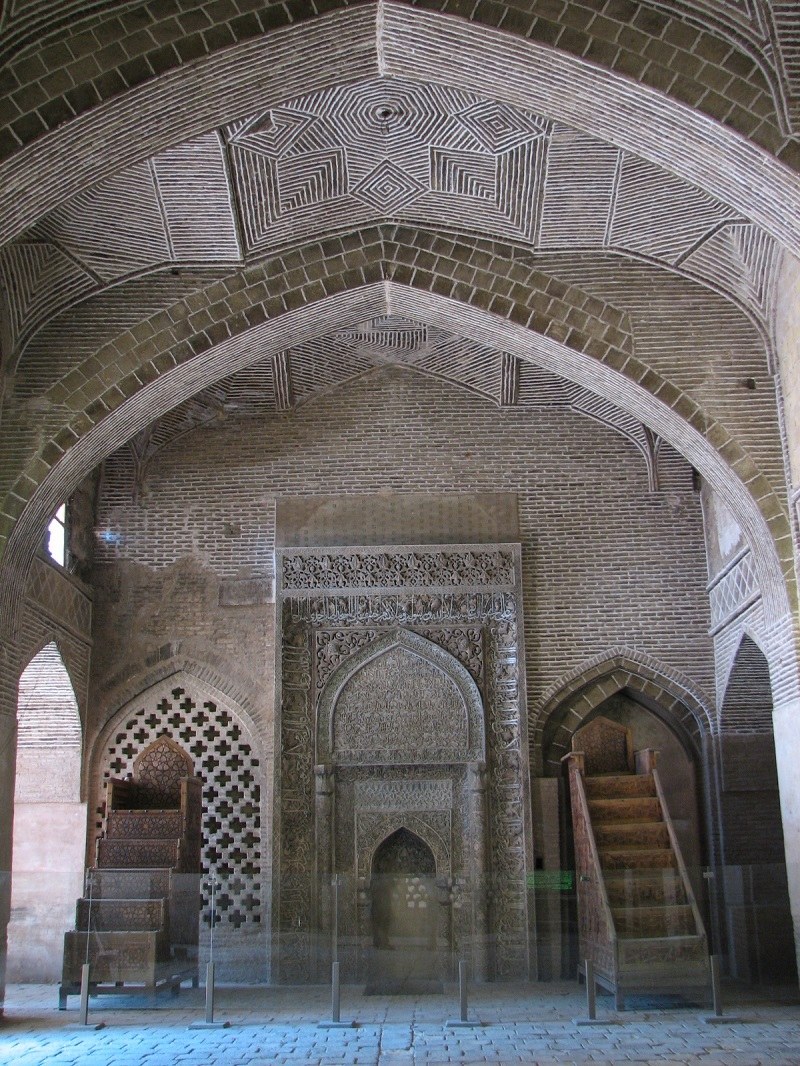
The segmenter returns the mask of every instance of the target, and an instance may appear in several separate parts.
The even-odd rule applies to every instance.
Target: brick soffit
[[[626,347],[624,324],[619,317],[603,326],[605,341],[554,319],[551,330],[547,317],[488,289],[481,298],[458,300],[449,295],[455,283],[421,272],[412,285],[383,280],[381,262],[357,269],[327,296],[322,282],[312,282],[306,294],[280,301],[273,319],[263,308],[255,315],[260,324],[250,326],[246,312],[227,307],[228,322],[216,320],[210,330],[192,337],[191,322],[181,323],[179,344],[170,324],[163,336],[163,351],[150,335],[125,357],[133,372],[108,386],[95,361],[96,385],[101,386],[92,402],[86,392],[96,387],[78,374],[74,399],[62,395],[62,419],[71,407],[75,414],[62,423],[6,496],[4,522],[10,534],[5,555],[9,576],[2,589],[9,615],[13,613],[31,542],[62,495],[123,440],[213,382],[269,354],[388,313],[397,314],[462,334],[540,365],[607,398],[650,427],[691,461],[728,503],[754,547],[767,614],[778,620],[788,612],[786,580],[791,588],[792,555],[787,519],[767,482],[740,446],[689,398],[638,361]],[[240,282],[231,294],[236,309],[246,305]],[[254,290],[263,299],[263,282],[258,279]],[[212,291],[221,299],[226,291],[218,286]]]
[[[219,267],[251,262],[294,244],[393,217],[424,226],[500,237],[540,253],[563,250],[606,253],[655,264],[725,295],[752,320],[770,346],[775,277],[781,262],[780,247],[765,231],[727,205],[663,170],[578,129],[464,90],[381,77],[317,92],[265,109],[125,169],[60,205],[0,253],[0,282],[8,292],[9,331],[18,359],[35,331],[64,310],[130,278],[171,268]]]
[[[711,194],[764,229],[785,246],[800,251],[800,178],[766,151],[707,116],[647,86],[556,49],[451,16],[443,16],[392,2],[340,11],[236,45],[128,91],[68,121],[10,156],[0,169],[0,181],[9,194],[0,205],[0,238],[9,240],[68,197],[124,167],[246,115],[305,93],[377,75],[483,93],[490,84],[493,98],[582,130],[661,167]]]

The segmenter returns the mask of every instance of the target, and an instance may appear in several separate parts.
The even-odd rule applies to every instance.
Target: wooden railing
[[[575,848],[581,969],[586,960],[592,961],[596,974],[612,981],[616,977],[618,952],[617,935],[591,821],[584,783],[585,757],[583,752],[572,752],[563,758],[568,764]]]

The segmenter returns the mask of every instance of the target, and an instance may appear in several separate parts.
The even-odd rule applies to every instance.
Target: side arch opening
[[[11,915],[8,930],[8,981],[50,983],[60,979],[64,932],[74,924],[75,899],[83,894],[81,890],[86,843],[86,805],[80,798],[82,732],[75,692],[55,641],[48,644],[34,657],[20,676],[18,687],[18,731],[13,836]]]

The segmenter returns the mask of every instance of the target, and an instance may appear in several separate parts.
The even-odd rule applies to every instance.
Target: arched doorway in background
[[[74,925],[75,901],[81,895],[86,843],[86,804],[81,802],[80,781],[82,734],[75,692],[55,642],[48,643],[32,660],[20,676],[18,694],[18,731],[13,838],[11,916],[8,931],[7,979],[11,982],[53,982],[60,979],[64,932]]]

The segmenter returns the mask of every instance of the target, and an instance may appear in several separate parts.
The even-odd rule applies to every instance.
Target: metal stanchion
[[[103,1021],[89,1023],[90,967],[90,946],[93,894],[93,879],[91,875],[87,878],[86,883],[88,887],[88,906],[86,936],[85,956],[81,971],[81,983],[79,1021],[67,1027],[70,1028],[81,1029],[92,1028],[98,1031],[106,1026]]]
[[[214,930],[216,917],[215,896],[215,880],[212,876],[211,884],[210,922],[209,959],[206,970],[205,1020],[191,1023],[189,1029],[228,1028],[232,1024],[228,1021],[218,1022],[214,1020],[215,979],[214,949]]]
[[[720,960],[718,955],[710,955],[710,970],[713,1010],[713,1015],[705,1018],[706,1022],[710,1024],[730,1024],[744,1022],[741,1017],[728,1015],[724,1015],[722,1001],[720,975]]]
[[[460,1013],[459,1019],[453,1019],[446,1022],[447,1027],[473,1027],[482,1026],[482,1021],[478,1020],[469,1020],[468,1015],[468,980],[467,961],[462,959],[458,962],[459,980],[459,991]]]
[[[324,1028],[352,1028],[356,1026],[355,1021],[342,1021],[340,1005],[341,996],[340,981],[340,964],[338,958],[338,937],[339,895],[340,879],[337,873],[333,879],[332,949],[331,986],[331,1019],[320,1021],[317,1027]]]
[[[584,972],[586,984],[587,1017],[575,1019],[575,1024],[579,1026],[604,1026],[621,1024],[618,1019],[608,1018],[598,1020],[596,1016],[596,982],[593,962],[587,958],[584,963]]]
[[[587,959],[586,966],[587,1011],[589,1020],[596,1020],[596,988],[593,963]]]

